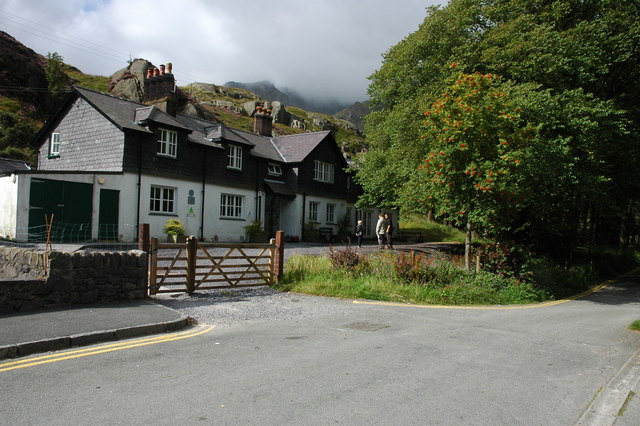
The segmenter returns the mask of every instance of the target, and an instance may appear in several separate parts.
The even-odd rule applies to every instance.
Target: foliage
[[[636,320],[627,328],[631,329],[629,330],[640,331],[640,320]]]
[[[398,236],[400,239],[404,235],[410,234],[419,235],[419,241],[424,242],[439,242],[443,241],[458,242],[464,242],[466,236],[462,232],[454,227],[445,225],[429,220],[427,216],[403,212],[399,220],[399,225]]]
[[[304,224],[303,230],[304,240],[308,242],[321,242],[321,236],[320,232],[318,228],[319,223],[317,222],[311,221]]]
[[[337,226],[338,228],[337,233],[337,237],[338,241],[349,242],[352,234],[351,219],[346,213],[338,219]]]
[[[244,231],[245,241],[252,242],[264,242],[267,240],[268,236],[264,230],[261,221],[255,220],[249,225],[243,227]]]
[[[474,222],[481,232],[499,239],[514,239],[555,255],[567,256],[578,243],[629,241],[638,228],[619,224],[631,223],[640,210],[640,171],[625,166],[640,159],[640,147],[635,136],[640,128],[640,108],[635,100],[640,93],[640,64],[637,47],[640,37],[637,3],[631,2],[581,2],[522,0],[451,0],[445,8],[432,7],[420,28],[386,52],[382,67],[371,76],[370,94],[373,112],[366,118],[368,152],[355,161],[356,179],[366,190],[360,205],[393,206],[423,214],[433,204],[442,219]],[[492,106],[492,113],[469,110],[462,120],[453,120],[457,98],[450,95],[454,89],[450,64],[456,63],[464,84],[467,76],[493,76],[485,91],[476,88],[458,92],[462,101],[479,101],[469,107]],[[425,158],[446,170],[417,170]],[[443,151],[448,162],[436,162],[427,155]],[[453,134],[449,151],[431,145],[439,139],[444,147]],[[500,138],[507,142],[504,152],[508,159],[500,159]],[[455,166],[475,166],[476,175],[461,175],[470,169]],[[502,179],[491,179],[499,169],[503,171]],[[491,93],[505,93],[497,98],[486,97]],[[446,93],[454,102],[444,104]],[[431,116],[420,118],[426,110]]]
[[[166,221],[165,226],[163,230],[167,235],[184,236],[186,232],[185,228],[181,221],[177,219],[170,219]]]
[[[348,244],[343,250],[335,249],[331,246],[329,249],[329,259],[333,267],[347,271],[354,272],[361,268],[367,268],[367,259],[365,255],[356,251]]]
[[[65,92],[67,92],[70,88],[70,81],[65,72],[65,67],[62,56],[55,52],[47,54],[47,61],[45,67],[45,74],[47,79],[49,92],[53,99],[55,104],[59,104],[62,100]]]

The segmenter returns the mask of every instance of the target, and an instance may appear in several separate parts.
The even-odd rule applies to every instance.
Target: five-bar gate
[[[153,295],[158,293],[183,292],[191,294],[197,290],[268,285],[274,284],[281,278],[284,247],[283,232],[279,231],[275,239],[263,244],[240,244],[200,243],[196,237],[189,237],[184,244],[160,244],[157,238],[152,238],[150,243],[149,272],[149,293]]]

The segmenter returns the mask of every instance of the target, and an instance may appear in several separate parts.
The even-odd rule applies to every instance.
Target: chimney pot
[[[172,64],[173,63],[169,62],[166,64],[167,72],[167,73],[171,74],[172,72]]]
[[[166,65],[162,64],[158,67],[160,67],[160,75],[164,75],[165,73],[165,66]]]
[[[153,73],[153,71],[150,67],[148,70],[147,68],[146,78],[151,78]]]
[[[153,76],[155,77],[159,76],[159,69],[154,67],[153,72]]]

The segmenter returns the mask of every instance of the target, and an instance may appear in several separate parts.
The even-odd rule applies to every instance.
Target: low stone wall
[[[0,255],[0,263],[5,259],[10,259],[9,266],[5,265],[0,269],[0,313],[17,312],[80,304],[90,304],[122,300],[143,299],[147,293],[147,254],[142,251],[135,251],[112,253],[69,253],[51,252],[48,257],[48,275],[44,277],[44,252],[30,252],[24,249],[2,248]]]

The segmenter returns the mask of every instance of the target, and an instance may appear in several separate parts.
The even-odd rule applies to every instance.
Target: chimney
[[[172,68],[170,64],[166,71],[164,65],[160,65],[160,69],[155,67],[147,70],[147,74],[144,83],[144,95],[143,102],[149,104],[153,105],[173,116],[176,114],[177,102],[175,91],[175,78],[171,72]]]
[[[268,136],[271,137],[272,135],[273,124],[271,115],[272,111],[261,105],[256,105],[256,111],[254,117],[254,133],[264,136]]]

